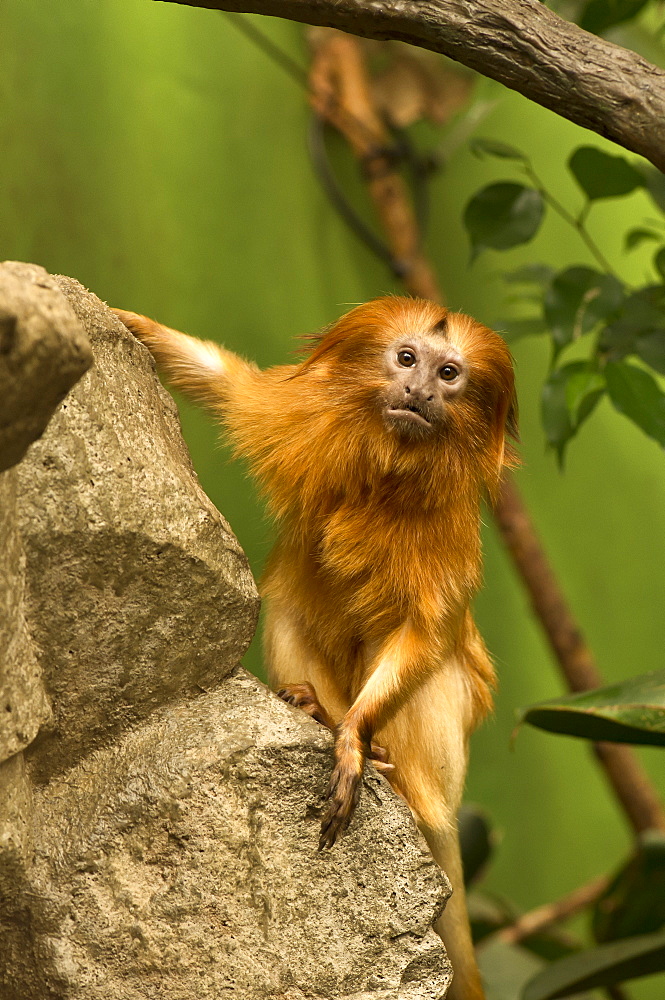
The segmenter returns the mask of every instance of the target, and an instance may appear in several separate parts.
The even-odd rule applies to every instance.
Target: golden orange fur
[[[494,671],[469,609],[480,582],[479,506],[483,492],[495,493],[503,467],[513,459],[505,444],[505,432],[517,430],[513,372],[509,351],[499,336],[473,319],[422,300],[385,297],[355,308],[322,334],[303,362],[262,371],[213,343],[203,343],[138,315],[117,310],[120,319],[146,344],[170,382],[212,409],[222,420],[238,453],[249,459],[281,530],[260,587],[266,602],[266,657],[271,683],[286,698],[335,728],[335,763],[322,825],[321,845],[329,847],[349,823],[358,797],[364,761],[369,755],[407,801],[434,854],[451,879],[455,891],[437,927],[446,942],[456,974],[451,1000],[478,1000],[483,996],[468,929],[455,822],[465,777],[468,736],[490,708]],[[392,345],[412,338],[436,359],[450,357],[464,372],[463,388],[442,398],[441,416],[422,432],[386,418],[386,397],[393,390],[386,360]],[[399,391],[411,378],[398,368]]]

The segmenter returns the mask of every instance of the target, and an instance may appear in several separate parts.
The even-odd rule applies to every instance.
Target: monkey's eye
[[[400,365],[404,367],[411,367],[415,365],[417,359],[413,352],[405,349],[398,352],[397,359]]]
[[[445,381],[449,382],[453,381],[458,377],[459,371],[457,367],[451,364],[448,364],[443,366],[439,373],[440,377]]]

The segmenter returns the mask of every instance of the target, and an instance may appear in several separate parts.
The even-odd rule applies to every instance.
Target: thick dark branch
[[[628,50],[588,33],[550,11],[538,0],[170,0],[191,6],[272,15],[312,24],[332,26],[354,34],[375,38],[394,38],[440,52],[521,93],[533,101],[640,154],[665,172],[665,72]]]

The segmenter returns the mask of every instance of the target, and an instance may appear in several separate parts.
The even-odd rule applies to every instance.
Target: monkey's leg
[[[346,828],[357,803],[364,760],[369,758],[376,768],[385,773],[393,770],[393,765],[387,761],[388,754],[384,747],[371,742],[370,738],[363,742],[361,752],[351,767],[341,773],[339,759],[339,738],[343,720],[348,712],[349,704],[338,684],[333,670],[304,634],[296,617],[277,599],[272,598],[267,601],[267,612],[264,633],[264,646],[270,685],[274,690],[300,688],[305,683],[315,690],[317,703],[331,722],[336,735],[335,753],[338,759],[327,792],[328,805],[325,810],[319,847],[331,846],[337,834]],[[334,835],[330,842],[324,841],[323,829],[331,813],[331,790],[334,786],[336,790],[332,803],[335,812],[333,825]]]
[[[434,929],[442,939],[453,968],[454,976],[448,995],[448,1000],[485,1000],[485,994],[476,961],[468,915],[457,829],[456,825],[452,828],[429,828],[420,824],[421,830],[436,861],[446,873],[453,888],[453,894],[448,901],[444,911],[434,925]]]
[[[335,731],[335,724],[318,700],[315,690],[310,683],[306,683],[286,685],[275,692],[278,696],[287,703],[299,708],[320,724],[331,731]],[[387,773],[394,770],[394,766],[389,760],[388,750],[372,741],[368,757],[374,767],[382,773]]]
[[[365,682],[353,703],[336,729],[335,750],[336,764],[332,773],[327,795],[327,805],[322,821],[319,847],[331,848],[348,826],[358,802],[364,762],[371,755],[371,743],[373,735],[398,709],[408,695],[432,669],[433,652],[431,638],[420,634],[408,621],[378,647],[374,655],[369,654],[370,665]]]
[[[264,651],[270,687],[282,697],[282,690],[290,695],[283,699],[302,708],[328,728],[333,730],[348,708],[348,703],[337,685],[332,671],[308,640],[293,613],[282,608],[281,603],[275,600],[267,600],[264,634]],[[315,708],[317,715],[311,712],[309,708]],[[311,694],[310,704],[305,704]]]
[[[462,794],[466,770],[468,733],[472,727],[473,710],[469,702],[469,691],[462,669],[453,662],[428,678],[376,736],[388,746],[396,770],[388,778],[407,801],[435,859],[451,881],[453,892],[434,928],[443,940],[454,971],[454,978],[448,996],[449,1000],[484,1000],[484,993],[475,958],[467,910],[457,828],[457,814]]]

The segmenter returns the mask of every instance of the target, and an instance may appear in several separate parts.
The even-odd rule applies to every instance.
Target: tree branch
[[[517,944],[534,935],[549,929],[554,925],[566,921],[594,904],[606,890],[609,884],[609,877],[600,876],[560,899],[523,914],[512,924],[497,932],[496,938],[508,944]]]
[[[603,686],[604,680],[574,618],[520,495],[511,479],[505,478],[494,511],[496,523],[531,600],[534,611],[543,629],[570,691],[579,692]],[[654,827],[665,831],[665,812],[658,796],[632,749],[625,745],[601,742],[593,744],[594,752],[615,794],[636,833]]]
[[[184,5],[239,12],[250,12],[277,16],[311,24],[336,27],[353,34],[375,38],[394,38],[442,53],[499,82],[577,124],[590,129],[647,158],[659,169],[665,171],[665,71],[651,64],[637,54],[587,32],[550,11],[538,0],[170,0]]]

